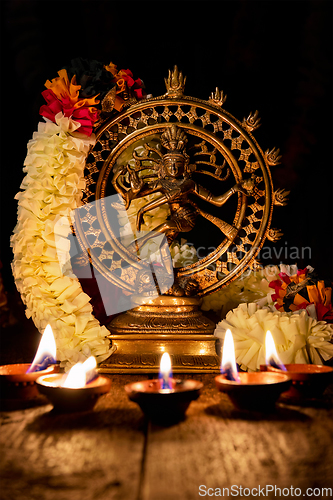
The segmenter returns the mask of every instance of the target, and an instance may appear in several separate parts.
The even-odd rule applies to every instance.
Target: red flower
[[[80,108],[74,109],[72,115],[72,119],[76,121],[81,123],[81,127],[77,131],[89,136],[92,134],[94,124],[97,120],[99,114],[97,110],[93,112],[90,108]]]
[[[42,95],[47,103],[47,105],[45,105],[41,106],[39,113],[43,116],[54,122],[55,122],[55,115],[63,111],[63,107],[61,102],[59,101],[55,95],[52,90],[46,90],[42,92]]]
[[[288,285],[291,281],[290,277],[285,273],[281,272],[280,274],[279,272],[279,277],[280,277],[282,281]]]
[[[127,85],[129,88],[133,86],[134,84],[133,73],[128,69],[126,70],[120,70],[118,74],[119,77],[124,79],[127,84]]]
[[[121,96],[126,89],[126,87],[131,91],[138,100],[146,97],[146,94],[143,88],[144,86],[143,81],[139,78],[135,80],[133,78],[133,73],[129,69],[125,70],[121,70],[115,75],[114,80],[117,85],[117,94],[118,104],[116,101],[115,108],[120,111],[124,103],[124,102]]]
[[[328,323],[333,323],[333,312],[331,304],[327,307],[320,303],[319,303],[317,304],[316,305],[316,309],[318,321],[325,321]]]
[[[60,101],[51,89],[47,89],[41,93],[48,104],[41,106],[40,110],[40,114],[52,121],[55,122],[55,116],[61,111],[66,117],[70,117],[82,125],[76,130],[88,136],[92,135],[94,123],[98,120],[98,111],[95,107],[87,106],[78,107],[81,101],[78,101],[74,107],[69,97],[65,96]]]

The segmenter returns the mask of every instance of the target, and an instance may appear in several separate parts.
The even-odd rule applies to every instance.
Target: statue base
[[[173,373],[220,373],[220,359],[216,352],[215,346],[217,338],[213,335],[215,323],[203,315],[199,308],[201,300],[197,297],[178,297],[165,295],[156,298],[142,297],[134,297],[133,303],[137,306],[112,320],[108,327],[111,333],[109,337],[116,348],[115,352],[105,361],[100,365],[99,372],[104,373],[159,373],[160,358],[164,352],[168,352],[171,358]]]

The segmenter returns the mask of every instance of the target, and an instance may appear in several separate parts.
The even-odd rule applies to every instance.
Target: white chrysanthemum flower
[[[180,243],[177,241],[173,242],[170,248],[170,251],[173,263],[173,267],[176,268],[184,267],[192,264],[198,261],[197,251],[194,246],[187,244],[186,239],[181,239]]]
[[[333,325],[318,321],[310,317],[305,310],[287,313],[277,311],[272,307],[261,308],[255,302],[247,304],[240,304],[236,309],[229,311],[225,319],[218,323],[214,335],[223,339],[227,330],[230,329],[234,338],[236,361],[243,370],[255,371],[260,369],[260,365],[265,363],[265,349],[264,345],[266,332],[269,330],[272,334],[278,354],[283,364],[294,363],[305,363],[322,364],[333,356],[333,345],[331,341],[333,337]]]

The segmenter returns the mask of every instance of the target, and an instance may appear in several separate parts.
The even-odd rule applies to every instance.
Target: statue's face
[[[170,154],[164,156],[164,165],[167,176],[174,177],[179,177],[183,176],[184,172],[184,166],[185,160],[183,156],[178,154]]]

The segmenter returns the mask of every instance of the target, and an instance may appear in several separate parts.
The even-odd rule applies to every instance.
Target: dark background
[[[254,134],[263,150],[279,147],[282,155],[282,165],[272,168],[274,186],[292,190],[288,207],[275,209],[272,226],[283,229],[284,235],[274,247],[283,251],[279,261],[294,263],[288,256],[298,248],[310,247],[312,252],[306,251],[304,260],[298,260],[299,266],[311,264],[323,278],[332,278],[332,14],[332,1],[264,1],[122,2],[81,0],[75,1],[1,1],[1,192],[1,255],[3,279],[8,292],[15,290],[10,269],[12,255],[8,240],[16,223],[16,202],[14,198],[23,177],[22,167],[26,152],[26,145],[37,127],[45,80],[56,77],[59,69],[78,56],[117,64],[118,68],[131,69],[134,75],[144,80],[147,92],[156,96],[165,93],[163,78],[176,63],[187,77],[185,94],[206,99],[217,85],[229,96],[224,107],[239,120],[258,108],[263,124]]]

